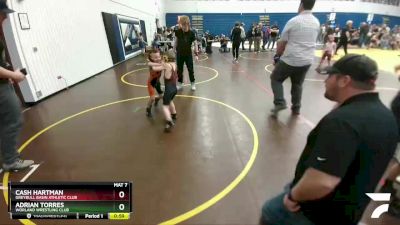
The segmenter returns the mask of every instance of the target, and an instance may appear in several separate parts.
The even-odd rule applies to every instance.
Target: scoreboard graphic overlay
[[[66,182],[62,183],[36,182],[30,183],[10,182],[8,188],[9,207],[8,210],[12,219],[98,219],[125,220],[129,219],[132,212],[132,182]]]

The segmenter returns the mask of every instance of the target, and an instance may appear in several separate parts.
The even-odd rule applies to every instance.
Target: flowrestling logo
[[[388,212],[389,208],[389,204],[391,195],[390,193],[366,193],[366,195],[376,202],[387,202],[387,204],[384,204],[377,207],[372,213],[371,218],[375,219],[379,218],[382,214]]]

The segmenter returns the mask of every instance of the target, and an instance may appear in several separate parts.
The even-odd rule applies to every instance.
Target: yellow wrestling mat
[[[372,49],[366,50],[368,49],[348,49],[348,53],[360,54],[364,54],[376,61],[378,64],[379,69],[383,71],[388,72],[394,75],[394,70],[395,66],[400,64],[400,51],[396,50],[395,51],[391,50]],[[339,48],[338,55],[336,55],[331,59],[335,61],[344,56],[344,53],[343,48]],[[321,57],[323,52],[321,51],[323,50],[318,50],[317,49],[316,54],[317,57]],[[324,66],[328,63],[325,61]]]

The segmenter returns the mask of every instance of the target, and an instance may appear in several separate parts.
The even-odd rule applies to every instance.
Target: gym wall
[[[236,21],[240,21],[245,23],[245,30],[249,29],[252,23],[260,21],[260,16],[269,16],[270,24],[273,25],[276,21],[282,30],[288,20],[297,15],[296,13],[248,13],[175,13],[166,13],[166,20],[167,26],[172,26],[176,24],[177,16],[185,14],[191,17],[196,16],[203,16],[203,27],[204,31],[208,31],[214,35],[222,35],[220,34],[230,35],[230,32]],[[336,22],[340,27],[344,26],[347,20],[353,20],[356,27],[362,22],[367,21],[368,14],[364,13],[336,13]],[[382,24],[384,18],[389,19],[389,26],[400,25],[400,17],[379,15],[375,14],[372,24]],[[327,19],[327,16],[331,13],[313,13],[319,20],[321,24],[325,23]]]
[[[297,12],[300,0],[200,0],[196,1],[186,0],[165,0],[165,11],[169,13],[250,13],[295,13]],[[400,16],[400,7],[398,6],[388,5],[376,3],[363,2],[362,0],[316,0],[316,1],[313,11],[318,12],[331,12],[332,10],[336,12],[365,13],[370,13],[396,16]]]
[[[65,88],[88,78],[113,66],[113,62],[106,34],[102,13],[118,14],[138,18],[145,21],[147,38],[151,39],[155,29],[155,21],[156,15],[165,18],[156,6],[156,0],[55,0],[26,1],[16,0],[8,0],[7,2],[10,8],[14,9],[16,13],[10,15],[9,19],[5,21],[4,25],[6,40],[14,68],[27,68],[29,75],[20,85],[25,102],[36,102]],[[57,79],[60,75],[64,79]]]
[[[269,16],[270,23],[277,22],[282,29],[288,20],[297,14],[299,4],[299,0],[281,0],[249,1],[230,0],[222,1],[198,1],[176,0],[165,0],[166,22],[167,26],[172,26],[176,24],[177,16],[183,14],[193,16],[198,15],[203,17],[203,27],[204,31],[208,30],[214,35],[228,34],[236,21],[243,21],[246,25],[246,29],[254,22],[258,22],[261,16]],[[366,21],[369,13],[374,13],[374,19],[371,23],[381,24],[384,18],[389,20],[389,26],[400,25],[400,7],[375,3],[362,2],[361,0],[347,1],[317,0],[313,11],[322,24],[327,21],[327,16],[332,12],[336,12],[336,23],[342,27],[349,18],[354,21],[355,26],[358,26],[360,22]]]

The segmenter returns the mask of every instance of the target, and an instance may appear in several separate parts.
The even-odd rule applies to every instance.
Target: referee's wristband
[[[291,189],[288,193],[288,199],[293,202],[298,202],[298,201],[293,199],[293,197],[291,193]]]

